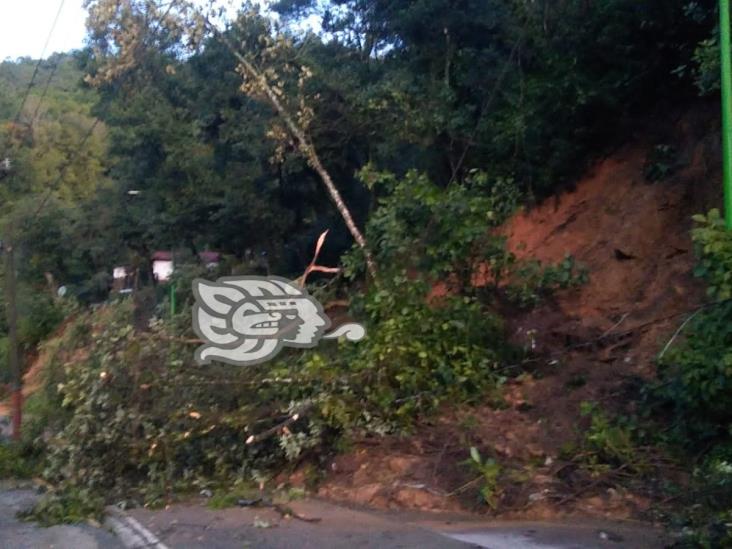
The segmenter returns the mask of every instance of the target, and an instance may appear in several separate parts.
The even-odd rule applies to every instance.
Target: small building
[[[167,282],[171,277],[174,271],[173,253],[170,251],[155,251],[152,256],[152,264],[153,276],[157,282]]]
[[[117,266],[113,268],[112,285],[112,290],[121,293],[131,293],[134,283],[134,272],[129,266]]]

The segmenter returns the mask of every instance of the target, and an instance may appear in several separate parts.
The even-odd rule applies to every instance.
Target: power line
[[[34,68],[31,78],[25,91],[24,96],[14,119],[14,125],[18,124],[22,113],[38,73],[45,54],[56,26],[60,17],[65,1],[66,0],[61,0],[60,4],[55,16],[50,30],[47,36],[40,56]]]
[[[100,122],[100,118],[96,118],[94,122],[76,147],[76,154],[65,163],[61,167],[57,176],[49,185],[38,207],[34,213],[34,218],[36,218],[45,206],[53,192],[61,182],[66,172],[76,159],[81,153],[86,143],[92,136],[97,126]],[[161,24],[179,0],[172,0],[165,11],[156,21],[156,26]],[[59,14],[63,4],[65,0],[62,0],[59,10]]]
[[[40,98],[37,104],[33,115],[31,119],[30,126],[32,127],[35,123],[39,114],[40,109],[42,104],[45,99],[51,83],[57,71],[59,64],[59,60],[57,59],[53,66],[49,76],[47,80]]]

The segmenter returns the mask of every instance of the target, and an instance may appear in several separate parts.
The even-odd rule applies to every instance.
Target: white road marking
[[[158,538],[135,519],[123,511],[116,507],[107,507],[108,516],[105,522],[116,534],[127,549],[170,549],[165,545]]]

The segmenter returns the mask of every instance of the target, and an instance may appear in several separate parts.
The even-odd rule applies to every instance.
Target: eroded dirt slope
[[[596,162],[575,188],[517,215],[503,228],[510,249],[518,256],[556,263],[569,254],[589,269],[588,284],[559,294],[532,311],[512,314],[508,322],[509,335],[517,344],[535,347],[535,359],[525,366],[528,373],[511,379],[499,395],[487,395],[485,406],[449,412],[421,427],[415,436],[362,441],[353,451],[336,458],[319,494],[331,498],[386,508],[456,509],[474,506],[475,474],[462,465],[472,444],[504,464],[503,494],[496,512],[504,516],[546,518],[571,514],[613,517],[642,517],[652,503],[654,494],[608,487],[598,482],[578,483],[571,464],[562,459],[562,448],[576,440],[585,425],[578,412],[583,401],[596,401],[606,408],[628,411],[642,381],[655,375],[654,358],[689,312],[704,300],[703,289],[691,274],[694,259],[690,237],[691,215],[718,205],[717,187],[720,180],[719,136],[716,105],[700,105],[679,114],[665,113],[648,122],[628,144]],[[670,174],[661,181],[649,182],[644,175],[657,159],[653,152],[659,144],[673,152],[664,162]]]

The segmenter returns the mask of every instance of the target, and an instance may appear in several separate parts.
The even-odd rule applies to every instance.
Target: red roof
[[[155,251],[152,255],[152,259],[154,260],[165,261],[170,261],[173,259],[173,255],[171,251]]]
[[[211,251],[203,251],[198,254],[201,261],[207,264],[214,263],[219,263],[221,255],[219,252]]]

